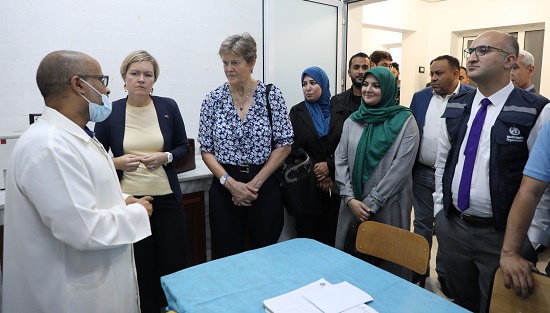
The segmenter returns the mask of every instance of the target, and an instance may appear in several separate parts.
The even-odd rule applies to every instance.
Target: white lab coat
[[[54,109],[46,107],[43,116],[21,136],[13,150],[8,171],[6,188],[3,298],[3,312],[102,312],[139,312],[137,280],[133,256],[132,243],[151,235],[148,215],[142,205],[136,204],[126,206],[111,158],[97,141],[91,138],[78,126]]]

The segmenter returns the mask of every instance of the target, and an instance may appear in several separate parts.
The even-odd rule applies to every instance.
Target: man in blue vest
[[[459,82],[460,65],[458,59],[449,55],[442,55],[431,61],[430,68],[431,86],[415,93],[412,100],[410,107],[417,121],[420,133],[420,147],[413,171],[413,184],[414,232],[426,238],[431,248],[432,242],[434,215],[434,209],[433,194],[435,190],[435,178],[434,178],[436,155],[441,124],[445,122],[441,117],[450,97],[475,89]],[[452,298],[447,286],[445,269],[441,258],[438,252],[436,260],[436,270],[442,291],[448,298]],[[413,282],[420,281],[420,276],[413,274]]]
[[[435,225],[451,292],[457,304],[473,312],[486,312],[488,293],[495,268],[499,265],[500,255],[508,213],[521,182],[523,169],[529,154],[527,140],[540,112],[549,101],[543,97],[513,86],[510,80],[510,73],[519,52],[517,40],[508,34],[497,31],[488,31],[477,37],[465,52],[469,55],[467,66],[469,77],[479,85],[476,91],[455,96],[449,99],[444,115],[446,123],[442,125],[435,167],[436,191],[434,195]],[[530,244],[526,237],[523,243]]]

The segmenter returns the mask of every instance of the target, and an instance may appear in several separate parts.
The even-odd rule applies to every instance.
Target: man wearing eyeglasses
[[[546,98],[514,87],[510,80],[510,73],[519,52],[517,40],[508,34],[497,31],[488,31],[477,37],[465,52],[469,55],[467,65],[469,77],[479,85],[476,91],[454,96],[449,100],[443,117],[446,121],[442,125],[435,167],[436,191],[434,195],[436,229],[450,289],[456,304],[474,312],[486,312],[488,293],[494,271],[498,267],[506,223],[509,211],[522,179],[522,171],[529,153],[527,143],[531,129],[543,107],[549,102]],[[527,239],[524,244],[530,244]]]
[[[108,76],[103,75],[99,63],[88,55],[73,51],[57,51],[49,54],[41,61],[35,78],[46,105],[42,115],[18,140],[11,155],[6,185],[3,299],[3,312],[139,312],[136,274],[131,244],[150,235],[149,217],[152,212],[151,197],[136,199],[122,194],[111,158],[86,126],[89,121],[101,121],[110,114]]]

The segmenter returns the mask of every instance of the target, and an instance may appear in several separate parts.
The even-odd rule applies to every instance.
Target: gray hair
[[[518,55],[518,59],[520,55],[524,57],[522,63],[525,67],[528,67],[534,65],[535,62],[534,57],[531,53],[525,50],[520,50]]]
[[[255,39],[248,33],[246,32],[241,35],[232,35],[228,37],[222,42],[218,53],[221,57],[227,54],[233,54],[238,56],[242,56],[245,61],[249,64],[253,64],[257,57],[257,48]]]

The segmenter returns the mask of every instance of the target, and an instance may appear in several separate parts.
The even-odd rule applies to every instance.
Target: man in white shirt
[[[508,34],[496,31],[488,31],[477,37],[465,52],[469,54],[468,63],[468,73],[478,86],[477,91],[451,97],[443,116],[447,121],[442,125],[435,167],[436,189],[434,196],[436,229],[450,289],[457,304],[473,312],[486,312],[488,293],[494,271],[498,267],[507,218],[515,195],[521,182],[522,172],[528,157],[527,140],[532,127],[548,99],[514,87],[510,80],[510,73],[519,51],[517,40]]]
[[[433,231],[434,215],[433,193],[435,192],[435,180],[434,176],[437,147],[440,133],[440,125],[446,121],[441,117],[451,96],[464,93],[475,88],[459,83],[459,73],[460,65],[458,59],[449,55],[442,55],[431,61],[430,68],[431,86],[415,93],[412,100],[410,107],[418,124],[421,138],[419,152],[413,171],[413,184],[414,232],[426,238],[431,248]],[[447,287],[445,269],[441,258],[438,252],[436,260],[436,269],[442,292],[449,298],[453,298]],[[412,275],[414,284],[421,279],[418,275]]]
[[[86,127],[88,121],[100,121],[108,116],[111,107],[108,98],[108,76],[104,76],[98,62],[89,56],[76,51],[58,51],[48,54],[41,62],[37,71],[37,83],[46,105],[42,116],[18,139],[11,156],[6,183],[3,301],[3,312],[139,312],[136,274],[131,244],[150,235],[149,217],[152,212],[151,197],[136,199],[122,194],[111,158]]]

